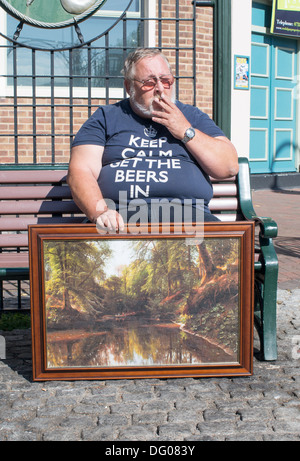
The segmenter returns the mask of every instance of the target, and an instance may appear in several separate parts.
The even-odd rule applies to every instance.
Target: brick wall
[[[196,105],[211,116],[213,111],[213,102],[212,98],[213,84],[213,13],[212,8],[196,8],[197,15],[196,26]],[[192,21],[179,21],[179,73],[180,77],[188,77],[193,75],[193,42],[193,25]],[[176,29],[176,21],[165,21],[162,26],[162,46],[167,48],[175,45]],[[193,81],[189,78],[184,79],[180,79],[179,88],[179,99],[185,103],[193,104]],[[180,19],[192,19],[193,13],[190,0],[180,0]],[[163,0],[162,18],[176,17],[175,4],[174,0]],[[165,51],[175,71],[176,67],[176,54],[174,50],[169,51]],[[185,48],[191,48],[187,51]]]
[[[34,111],[32,107],[32,99],[19,97],[17,101],[17,117],[14,121],[14,99],[1,97],[0,102],[0,127],[1,131],[0,158],[0,163],[15,163],[15,142],[18,146],[18,163],[51,163],[53,159],[57,163],[64,163],[69,161],[70,144],[70,134],[76,133],[82,124],[88,118],[87,99],[73,99],[73,107],[70,111],[68,98],[55,98],[54,107],[51,111],[51,98],[37,98],[35,118],[36,122],[35,135],[34,137]],[[197,8],[196,53],[196,105],[211,116],[212,112],[213,45],[212,8]],[[190,78],[193,74],[193,23],[186,21],[179,21],[179,76],[188,78],[180,78],[178,98],[185,103],[193,104],[193,82]],[[171,21],[162,21],[161,38],[163,48],[174,47],[176,34],[176,21],[175,2],[171,0],[163,0],[162,18],[175,18]],[[190,0],[180,0],[180,18],[191,19],[193,12]],[[175,50],[164,50],[176,72],[176,55]],[[106,103],[99,99],[93,99],[92,113],[98,105]],[[18,137],[15,141],[15,123],[17,123]],[[156,35],[158,35],[158,24],[156,24]],[[52,112],[55,116],[52,123]],[[185,46],[191,50],[184,50]]]

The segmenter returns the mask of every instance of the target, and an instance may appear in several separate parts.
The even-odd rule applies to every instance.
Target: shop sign
[[[273,0],[272,17],[271,22],[271,26],[270,30],[272,34],[273,33],[278,35],[293,36],[300,37],[300,0]]]

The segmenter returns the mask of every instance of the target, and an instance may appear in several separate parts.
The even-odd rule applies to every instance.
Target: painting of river
[[[189,244],[183,238],[143,239],[127,238],[45,240],[43,244],[44,266],[44,299],[46,323],[46,360],[48,369],[83,367],[139,367],[237,363],[239,357],[240,323],[239,263],[240,247],[239,239],[234,237],[224,238],[205,238],[201,243]]]

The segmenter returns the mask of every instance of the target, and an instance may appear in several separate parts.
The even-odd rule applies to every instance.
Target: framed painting
[[[172,226],[168,234],[151,232],[142,226],[138,235],[127,232],[101,235],[93,224],[67,225],[29,225],[30,272],[32,332],[33,380],[38,381],[54,380],[111,379],[234,376],[252,375],[253,336],[254,224],[245,222],[225,223],[202,223],[203,236],[187,234],[178,226]]]

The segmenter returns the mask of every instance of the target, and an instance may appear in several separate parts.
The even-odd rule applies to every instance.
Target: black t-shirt
[[[132,111],[128,98],[115,104],[99,107],[95,112],[83,125],[74,139],[73,146],[89,144],[104,146],[101,172],[98,181],[104,198],[112,200],[116,205],[117,209],[132,202],[139,200],[148,204],[153,200],[159,200],[163,199],[185,201],[192,201],[193,206],[197,206],[197,201],[204,203],[204,210],[208,211],[207,206],[212,196],[212,187],[208,176],[201,168],[182,142],[173,137],[167,128],[149,119],[140,117]],[[222,130],[204,113],[196,107],[176,102],[177,106],[183,113],[192,126],[212,137],[224,136]]]

